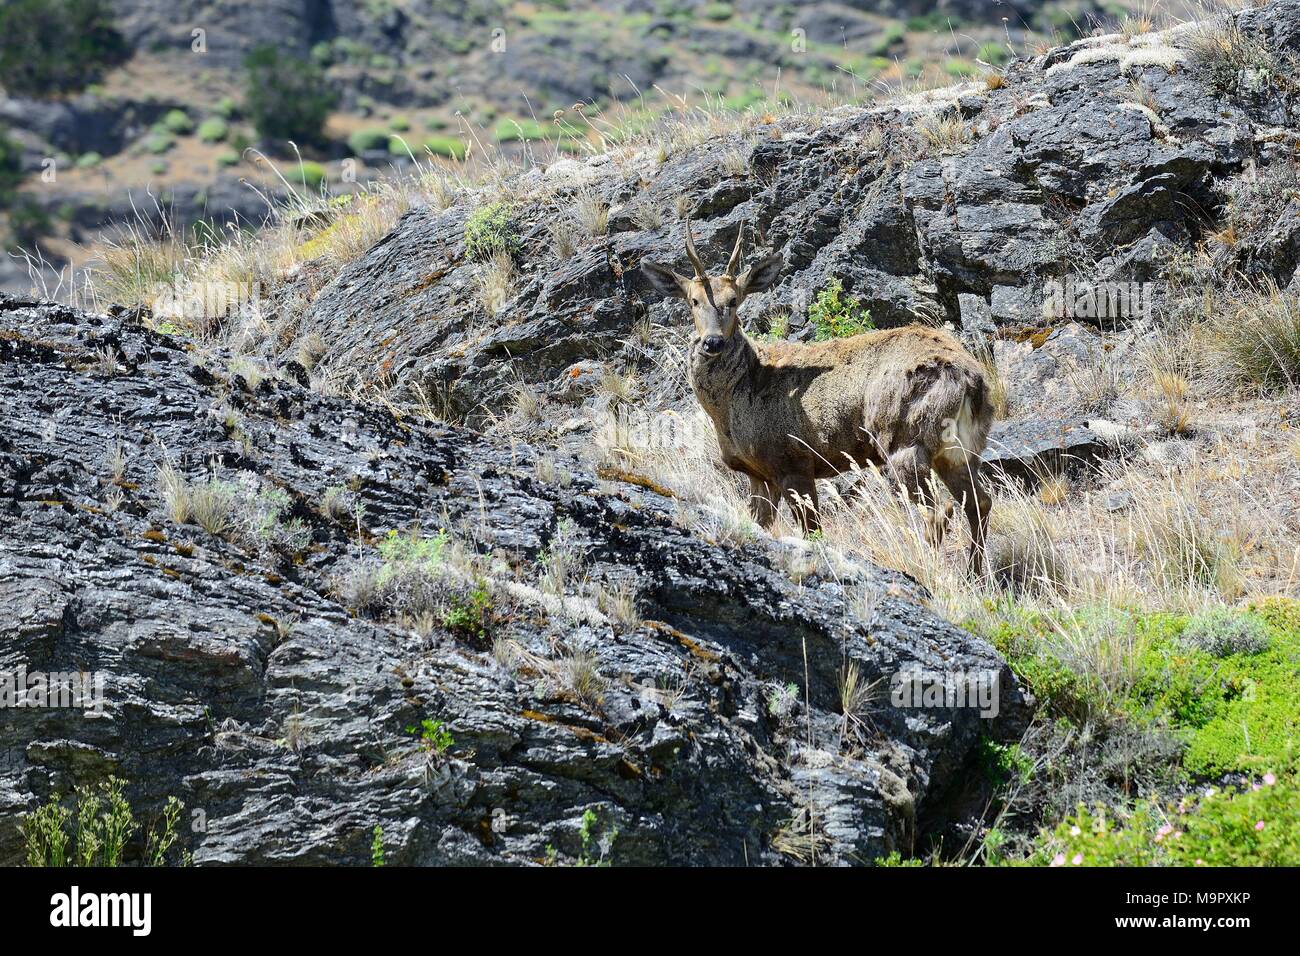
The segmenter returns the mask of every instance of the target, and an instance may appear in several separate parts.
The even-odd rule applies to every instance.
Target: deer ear
[[[783,257],[779,254],[775,254],[764,259],[754,265],[745,273],[740,282],[741,291],[744,295],[765,291],[776,281],[784,264]]]
[[[650,260],[642,260],[640,267],[642,272],[654,289],[667,297],[686,298],[689,281],[686,277],[676,274],[672,269]]]

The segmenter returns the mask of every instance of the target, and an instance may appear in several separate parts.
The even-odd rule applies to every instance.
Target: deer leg
[[[756,522],[765,529],[770,529],[774,524],[780,499],[780,492],[766,481],[750,476],[751,492],[748,504],[752,516]]]
[[[819,514],[819,506],[815,482],[811,475],[787,475],[782,481],[783,495],[789,502],[804,534],[808,535],[820,531]]]
[[[972,459],[960,465],[952,465],[940,469],[939,475],[956,500],[961,502],[970,528],[972,540],[970,563],[974,573],[983,575],[985,568],[985,548],[988,524],[992,501],[985,482],[979,472],[980,466],[978,459]]]
[[[941,544],[946,525],[953,512],[952,503],[947,503],[943,509],[938,508],[935,492],[931,477],[931,457],[928,451],[920,446],[912,446],[895,452],[889,456],[888,463],[890,473],[909,499],[919,507],[926,524],[926,539],[935,548]]]

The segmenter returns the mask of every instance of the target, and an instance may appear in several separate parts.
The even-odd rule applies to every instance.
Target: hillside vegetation
[[[110,774],[126,777],[133,798],[160,811],[172,794],[222,822],[189,846],[195,862],[367,862],[377,839],[386,862],[1158,865],[1299,864],[1296,733],[1300,728],[1300,0],[1184,23],[1137,21],[981,71],[964,82],[831,109],[782,100],[589,125],[590,157],[555,149],[492,152],[475,165],[429,154],[349,195],[322,194],[285,166],[290,205],[261,233],[205,242],[139,233],[103,250],[99,274],[62,307],[19,298],[0,301],[4,410],[21,424],[3,454],[9,511],[0,594],[19,610],[6,652],[14,661],[97,660],[130,701],[102,733],[59,715],[22,724],[27,774],[10,773],[10,818]],[[747,261],[780,252],[783,277],[741,309],[747,335],[805,342],[918,321],[949,327],[985,362],[999,416],[984,461],[996,485],[987,576],[968,574],[961,522],[933,549],[920,516],[869,466],[823,484],[822,532],[804,539],[787,512],[772,536],[757,527],[685,380],[690,321],[681,304],[655,295],[637,267],[647,257],[690,273],[683,244],[688,216],[703,259],[719,268],[743,228]],[[988,719],[965,707],[908,708],[890,700],[890,680],[909,666],[994,674],[1002,708]],[[0,826],[10,857],[25,846]]]

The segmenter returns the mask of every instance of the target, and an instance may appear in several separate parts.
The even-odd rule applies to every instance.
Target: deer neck
[[[742,331],[738,331],[729,340],[722,352],[715,356],[705,356],[698,340],[693,340],[690,351],[689,370],[692,389],[704,409],[715,421],[727,411],[738,389],[749,379],[758,363],[757,353]]]

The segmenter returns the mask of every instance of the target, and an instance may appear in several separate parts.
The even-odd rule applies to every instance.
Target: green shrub
[[[337,93],[328,87],[323,72],[314,64],[282,52],[272,45],[263,45],[252,51],[245,60],[246,74],[245,111],[262,137],[273,140],[291,140],[299,143],[314,144],[321,142],[324,122],[338,101]]]
[[[99,165],[102,161],[102,156],[98,152],[90,151],[78,157],[75,164],[77,168],[93,168]]]
[[[874,328],[869,312],[861,307],[856,297],[844,297],[841,281],[833,277],[818,294],[808,311],[808,316],[816,330],[816,340],[821,341],[860,334]]]
[[[455,137],[443,136],[430,137],[421,142],[408,144],[394,135],[388,143],[389,151],[392,155],[406,157],[409,151],[419,159],[424,151],[438,157],[458,160],[464,159],[467,151],[465,144]]]
[[[383,150],[387,148],[390,136],[387,131],[379,129],[363,129],[352,133],[348,139],[348,146],[353,154],[359,156],[368,151]]]
[[[884,56],[893,47],[905,38],[906,30],[901,23],[890,23],[879,37],[870,46],[870,54],[877,57]]]
[[[218,101],[213,111],[220,117],[227,120],[231,120],[235,118],[238,113],[238,109],[236,101],[231,97],[227,96]]]
[[[188,135],[193,129],[193,123],[187,113],[179,109],[172,109],[166,113],[160,122],[162,128],[175,135]]]
[[[241,157],[240,153],[232,149],[228,149],[221,152],[216,158],[218,165],[225,167],[237,165],[241,161]]]
[[[389,122],[389,128],[396,132],[407,132],[410,128],[410,121],[404,116],[395,116]]]
[[[1003,43],[990,41],[981,46],[977,54],[977,59],[994,66],[999,66],[1005,63],[1010,57],[1010,53]]]
[[[1183,630],[1181,636],[1182,642],[1217,658],[1227,657],[1237,654],[1257,654],[1266,649],[1269,643],[1269,630],[1267,625],[1260,617],[1226,608],[1217,608],[1193,617]]]
[[[464,227],[465,254],[472,259],[487,259],[499,253],[513,255],[519,247],[519,238],[512,230],[509,206],[503,201],[481,206],[469,216]]]
[[[716,21],[724,21],[730,19],[734,13],[734,9],[730,3],[723,2],[707,3],[701,10],[701,16],[705,19]]]
[[[1185,637],[1185,628],[1177,626],[1151,640],[1140,661],[1141,673],[1125,711],[1135,721],[1167,725],[1187,742],[1182,764],[1189,772],[1203,776],[1254,771],[1278,765],[1300,737],[1300,696],[1294,692],[1300,668],[1300,629],[1280,627],[1262,619],[1267,628],[1267,637],[1254,626],[1233,622],[1231,632],[1224,631],[1225,625],[1199,623],[1191,638]],[[1199,647],[1199,640],[1208,640],[1217,651],[1238,649],[1226,656],[1216,656]]]
[[[492,616],[492,600],[491,593],[485,581],[480,581],[466,593],[455,592],[451,594],[448,605],[442,614],[442,624],[447,630],[466,638],[482,640],[486,636]]]
[[[956,26],[958,20],[944,14],[936,12],[932,12],[910,17],[905,21],[907,30],[915,32],[930,32],[948,29],[950,25]]]
[[[425,120],[424,125],[428,131],[435,132],[445,129],[448,125],[447,120],[434,116]]]
[[[229,128],[226,120],[219,117],[212,117],[203,121],[198,127],[198,138],[205,143],[216,143],[224,140],[228,134]]]
[[[0,81],[11,94],[44,97],[80,90],[99,77],[106,68],[122,61],[128,53],[127,44],[114,26],[111,5],[105,0],[8,0],[0,6]]]
[[[548,129],[541,123],[535,120],[529,119],[516,120],[512,119],[502,119],[494,126],[493,137],[495,142],[502,143],[517,141],[533,141],[545,139],[548,134]]]
[[[95,787],[80,787],[75,790],[73,809],[64,808],[57,794],[52,794],[48,802],[23,816],[18,828],[24,840],[27,864],[34,867],[91,866],[118,867],[124,864],[128,851],[141,828],[123,791],[124,781],[111,775]],[[183,807],[177,798],[169,796],[155,824],[144,831],[138,843],[139,858],[147,866],[165,865],[169,853],[178,842],[178,825]]]
[[[1091,810],[1081,807],[1049,833],[1044,833],[1036,850],[1022,862],[1031,865],[1066,866],[1300,866],[1300,788],[1293,772],[1280,777],[1269,771],[1243,791],[1209,788],[1201,797],[1184,799],[1179,805],[1162,805],[1150,800],[1139,801],[1124,817],[1100,807]]]
[[[302,184],[309,192],[318,192],[326,176],[326,170],[321,164],[310,161],[301,161],[294,175],[287,177],[295,185]]]
[[[439,756],[445,754],[454,744],[454,739],[441,720],[434,720],[426,718],[421,721],[419,727],[411,725],[406,728],[408,733],[418,733],[421,748],[427,752]]]
[[[155,131],[150,133],[143,143],[143,148],[148,152],[155,155],[160,155],[172,149],[175,144],[174,136],[164,131]]]

